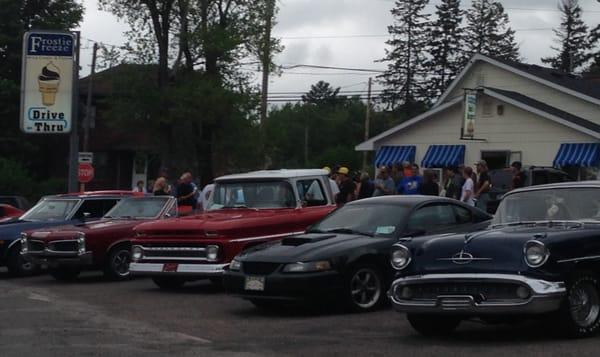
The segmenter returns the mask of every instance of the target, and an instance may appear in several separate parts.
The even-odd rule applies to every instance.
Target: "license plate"
[[[265,285],[265,277],[247,276],[245,279],[245,290],[258,291],[264,291]]]
[[[176,263],[167,263],[163,265],[163,272],[177,272],[178,266],[178,264]]]

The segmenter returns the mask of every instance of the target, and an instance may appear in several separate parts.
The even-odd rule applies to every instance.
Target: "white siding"
[[[472,66],[470,71],[458,82],[455,88],[447,97],[446,101],[464,94],[463,88],[475,88],[479,86],[483,86],[497,88],[517,92],[580,117],[587,119],[600,125],[600,107],[597,105],[570,95],[511,72],[495,66],[486,62],[478,61]]]
[[[460,140],[460,130],[462,123],[462,105],[457,105],[407,128],[396,134],[377,142],[377,147],[388,145],[413,145],[417,146],[416,155],[416,162],[420,164],[429,146],[433,144],[439,145],[443,144],[460,145],[466,145],[465,164],[470,165],[481,158],[481,151],[496,150],[503,151],[522,152],[522,160],[525,165],[538,165],[551,166],[556,154],[561,143],[598,142],[594,138],[580,132],[538,116],[508,104],[502,103],[490,97],[481,97],[478,104],[478,112],[474,136],[478,139],[485,139],[484,142],[465,140]],[[490,101],[493,109],[490,116],[483,116],[483,101]],[[504,105],[504,112],[502,116],[497,115],[496,109],[498,105]]]

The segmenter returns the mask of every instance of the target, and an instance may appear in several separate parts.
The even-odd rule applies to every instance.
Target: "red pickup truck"
[[[220,280],[224,269],[237,254],[248,248],[271,241],[278,240],[288,235],[304,232],[307,227],[319,220],[336,208],[326,170],[271,170],[224,176],[215,180],[215,186],[210,198],[207,211],[201,214],[166,221],[148,222],[136,226],[132,247],[132,261],[129,271],[134,275],[150,275],[157,286],[165,289],[180,287],[187,281],[210,278],[213,282]]]

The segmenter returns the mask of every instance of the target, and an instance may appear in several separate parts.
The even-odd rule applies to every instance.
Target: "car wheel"
[[[17,244],[11,248],[8,255],[6,265],[8,269],[9,275],[17,277],[27,276],[32,275],[38,272],[39,268],[36,264],[23,257],[20,253],[20,244]]]
[[[125,280],[130,278],[130,274],[129,265],[131,261],[131,249],[127,246],[123,245],[114,248],[109,252],[106,264],[104,271],[105,276],[113,280]]]
[[[161,289],[166,290],[174,290],[180,288],[184,285],[185,281],[181,279],[174,277],[153,277],[152,279],[155,284]]]
[[[57,280],[60,281],[72,281],[76,279],[79,275],[81,271],[79,268],[67,267],[61,267],[57,268],[52,268],[49,270],[49,274]]]
[[[451,316],[431,315],[411,314],[407,314],[407,318],[410,324],[416,331],[425,336],[439,336],[446,335],[454,331],[459,325],[461,321],[460,317]]]
[[[384,283],[381,272],[375,266],[369,265],[360,265],[350,270],[349,274],[347,274],[345,291],[347,304],[352,311],[363,312],[374,310],[385,300],[384,287]]]
[[[560,312],[562,322],[561,325],[567,329],[567,333],[573,337],[586,337],[595,334],[600,328],[600,283],[594,275],[589,275],[586,274],[575,277],[569,285],[567,293],[567,298]]]

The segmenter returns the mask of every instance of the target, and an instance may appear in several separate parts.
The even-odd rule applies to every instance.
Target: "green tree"
[[[582,10],[578,0],[562,0],[559,4],[559,9],[562,15],[562,21],[559,28],[554,30],[558,47],[551,48],[559,53],[554,56],[542,58],[542,62],[549,64],[556,69],[568,73],[572,73],[576,70],[582,68],[588,58],[587,52],[589,48],[588,35],[588,28],[581,18],[582,14]]]
[[[324,81],[320,81],[313,85],[311,85],[311,90],[302,96],[302,102],[309,103],[317,105],[330,104],[335,104],[339,99],[338,95],[341,87],[334,88],[328,83]]]
[[[379,77],[385,88],[382,94],[382,100],[388,107],[394,109],[403,104],[405,110],[409,111],[420,102],[428,100],[427,89],[425,84],[426,72],[425,62],[426,58],[425,50],[429,39],[427,35],[429,23],[429,15],[423,12],[428,0],[403,1],[397,0],[391,12],[394,18],[394,23],[388,27],[388,31],[392,38],[387,41],[386,57],[379,61],[388,63],[386,71]]]
[[[426,64],[427,71],[429,75],[429,90],[428,91],[430,98],[435,98],[441,95],[461,69],[461,63],[464,32],[461,26],[463,14],[463,12],[460,8],[460,0],[443,0],[440,4],[436,6],[436,17],[431,26],[430,39],[428,45],[429,59]]]
[[[473,0],[471,7],[466,12],[467,25],[465,31],[465,55],[463,58],[464,65],[472,55],[478,53],[488,56],[496,57],[507,60],[519,61],[519,49],[514,36],[515,32],[510,26],[509,18],[500,2],[491,0]]]

